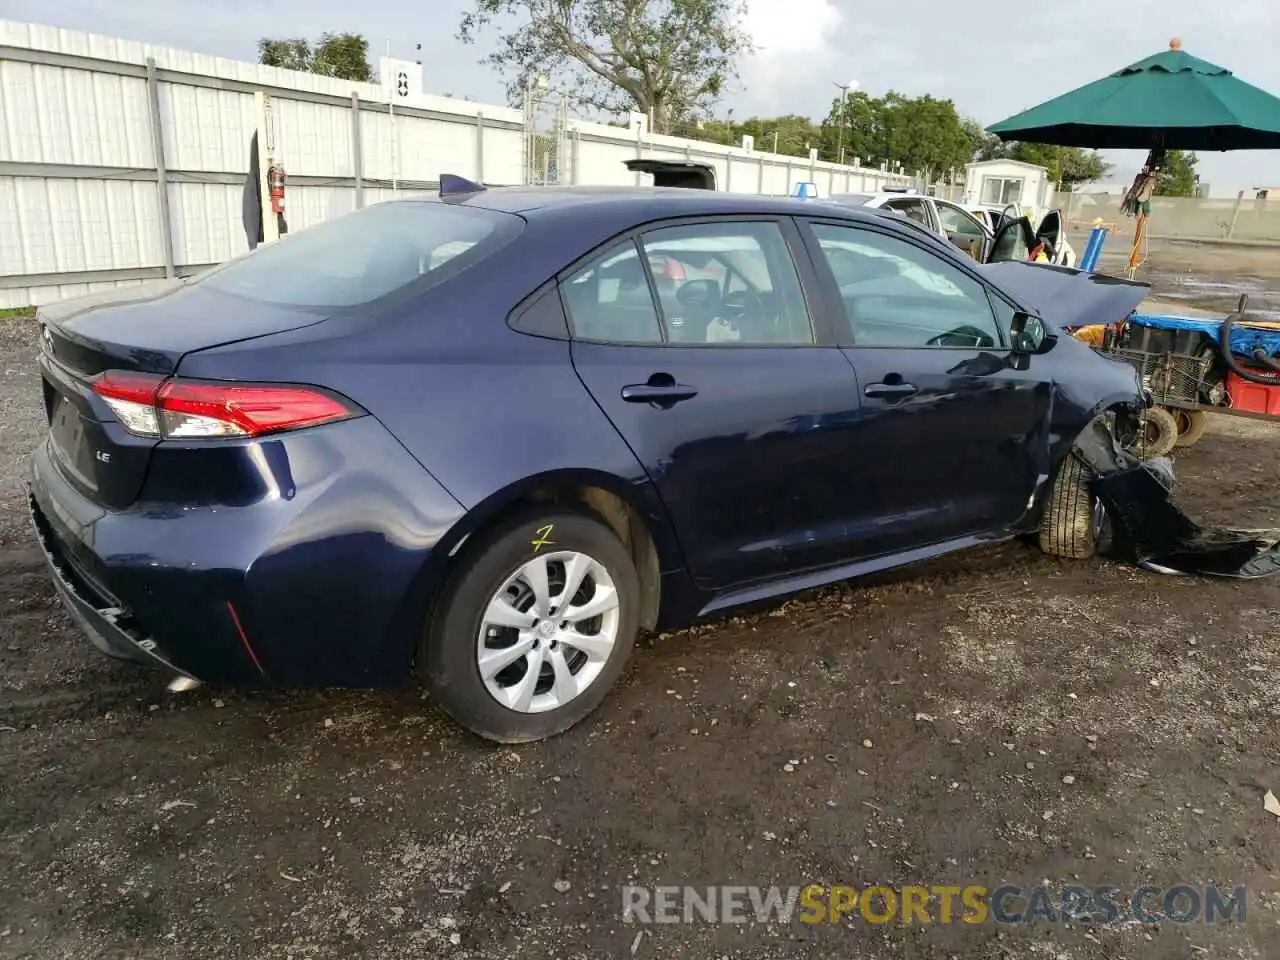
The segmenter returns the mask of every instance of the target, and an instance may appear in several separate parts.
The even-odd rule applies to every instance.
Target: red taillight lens
[[[106,401],[126,429],[138,435],[180,439],[255,436],[321,424],[351,417],[357,412],[332,394],[311,387],[170,380],[146,375],[111,371],[100,376],[93,384],[94,391]]]
[[[163,432],[166,437],[249,436],[316,425],[349,417],[353,413],[345,404],[326,393],[305,387],[206,383],[176,380],[164,385],[158,393],[158,406],[161,413]]]

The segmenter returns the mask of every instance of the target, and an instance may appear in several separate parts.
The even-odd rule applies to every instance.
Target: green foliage
[[[973,159],[980,161],[1009,157],[1010,153],[1009,146],[1000,140],[998,136],[986,132],[981,123],[972,119],[965,119],[963,125],[967,136],[973,147]]]
[[[855,158],[872,167],[886,162],[893,170],[900,164],[909,172],[921,171],[932,177],[961,168],[972,159],[978,147],[976,139],[980,131],[976,123],[962,119],[951,100],[935,98],[929,95],[911,98],[892,90],[880,99],[859,91],[833,99],[830,110],[822,125],[822,155],[824,159],[849,162]]]
[[[267,65],[354,81],[369,82],[374,77],[368,61],[368,43],[361,35],[349,33],[325,33],[315,45],[302,38],[276,40],[264,38],[259,41],[259,62]]]
[[[808,118],[800,115],[786,115],[777,117],[751,117],[740,122],[710,118],[682,120],[673,125],[671,133],[675,136],[733,146],[740,145],[744,135],[753,136],[755,151],[807,157],[810,148],[821,146],[822,129]]]
[[[739,56],[752,50],[750,40],[739,24],[743,0],[475,0],[474,9],[463,16],[458,38],[473,43],[481,32],[491,27],[497,32],[497,49],[483,60],[501,70],[508,79],[508,95],[514,103],[537,78],[546,76],[553,90],[568,97],[575,105],[616,117],[632,110],[651,116],[653,131],[666,134],[679,124],[706,112],[736,77],[735,64]]]
[[[1155,195],[1173,197],[1192,197],[1196,196],[1197,179],[1195,167],[1199,160],[1194,152],[1172,150],[1167,153],[1165,170],[1158,177]]]

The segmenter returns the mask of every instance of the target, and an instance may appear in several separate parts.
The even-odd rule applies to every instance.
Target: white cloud
[[[757,48],[756,57],[766,58],[823,49],[843,19],[840,10],[829,0],[748,0],[747,12],[742,22]]]
[[[837,69],[840,57],[829,41],[840,32],[845,17],[833,0],[747,0],[747,13],[742,23],[755,45],[755,52],[741,63],[740,73],[746,88],[740,99],[750,112],[761,114],[792,112],[794,103],[810,101],[816,78]],[[813,112],[824,104],[807,102],[799,112]]]

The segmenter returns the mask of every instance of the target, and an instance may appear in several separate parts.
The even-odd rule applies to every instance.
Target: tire
[[[568,729],[591,713],[603,700],[627,663],[637,634],[640,593],[636,569],[627,549],[607,526],[591,516],[556,506],[522,512],[479,537],[469,548],[442,593],[435,612],[425,629],[416,663],[429,695],[459,724],[479,736],[502,744],[543,740]],[[537,617],[537,604],[550,606],[562,599],[563,579],[571,569],[581,572],[580,587],[569,609],[594,605],[603,611],[566,630],[558,617]],[[488,680],[481,673],[482,648],[491,659]],[[546,584],[538,595],[536,570],[545,571]],[[492,609],[501,622],[485,619]],[[609,581],[616,602],[609,606]],[[529,672],[536,665],[538,680]]]
[[[1151,406],[1141,414],[1138,435],[1129,448],[1129,452],[1143,460],[1167,455],[1173,450],[1178,438],[1178,425],[1172,413],[1163,407]]]
[[[1088,559],[1094,556],[1098,549],[1095,508],[1095,499],[1089,489],[1090,471],[1074,453],[1069,453],[1064,459],[1052,484],[1039,530],[1039,546],[1045,554],[1070,559]]]
[[[1184,448],[1191,447],[1203,437],[1207,431],[1209,425],[1207,412],[1201,410],[1178,409],[1173,411],[1174,418],[1179,432],[1174,445],[1178,448]]]

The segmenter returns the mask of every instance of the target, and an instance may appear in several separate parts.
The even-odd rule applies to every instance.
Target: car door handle
[[[871,383],[865,388],[864,392],[867,397],[905,398],[919,392],[918,388],[913,384],[902,382],[891,383],[887,382]]]
[[[694,387],[671,382],[654,382],[654,377],[648,383],[627,385],[622,388],[621,396],[624,401],[634,403],[652,403],[665,408],[696,396],[698,392]]]

